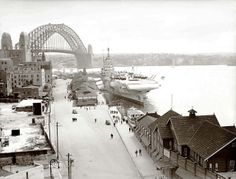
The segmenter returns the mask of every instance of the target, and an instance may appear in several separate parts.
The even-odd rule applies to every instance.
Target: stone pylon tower
[[[21,32],[19,42],[19,50],[23,51],[22,52],[21,59],[23,61],[32,61],[31,58],[30,42],[29,39],[28,34],[24,32]]]
[[[2,35],[1,42],[1,49],[6,50],[11,50],[13,48],[12,43],[11,37],[9,33],[4,32]]]
[[[88,68],[92,68],[92,64],[93,54],[92,46],[90,45],[88,45],[88,52],[86,53],[75,53],[76,58],[77,62],[77,68],[80,69]]]

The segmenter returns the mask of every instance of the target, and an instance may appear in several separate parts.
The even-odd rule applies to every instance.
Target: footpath
[[[129,129],[129,125],[125,122],[122,121],[121,115],[118,111],[116,107],[110,107],[109,112],[111,119],[113,122],[113,126],[115,127],[130,156],[139,172],[141,178],[146,179],[159,179],[164,178],[160,171],[157,170],[153,161],[149,155],[141,144],[136,137],[134,133],[130,130]],[[138,153],[136,156],[135,150],[139,151],[141,148],[141,154]],[[114,125],[115,120],[116,121],[115,126]]]

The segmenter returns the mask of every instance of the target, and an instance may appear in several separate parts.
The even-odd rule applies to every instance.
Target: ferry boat
[[[146,98],[146,94],[150,91],[156,89],[160,86],[159,83],[152,78],[147,78],[149,77],[139,74],[135,74],[134,72],[120,71],[114,71],[113,64],[112,66],[112,61],[109,54],[109,48],[107,57],[103,59],[103,67],[101,71],[101,74],[103,79],[104,85],[105,90],[112,94],[139,104],[143,104]]]

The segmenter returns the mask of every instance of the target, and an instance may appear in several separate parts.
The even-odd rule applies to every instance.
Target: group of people
[[[142,150],[140,149],[138,150],[135,151],[136,158],[138,155],[138,153],[141,157],[142,155]]]
[[[133,128],[129,127],[129,132],[133,132]]]
[[[94,109],[95,111],[96,107],[97,106],[84,106],[84,109],[88,110],[87,111],[91,109]],[[82,106],[81,107],[82,109]]]

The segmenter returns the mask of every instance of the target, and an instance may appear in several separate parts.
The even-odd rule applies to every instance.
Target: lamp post
[[[57,160],[59,160],[59,144],[58,131],[59,124],[60,123],[56,122],[56,127],[57,141],[57,156],[56,154]]]
[[[51,102],[49,99],[49,110],[48,121],[49,135],[49,139],[51,142],[51,129],[50,125],[51,121]]]
[[[59,163],[57,159],[51,159],[49,163],[50,169],[50,178],[52,179],[53,178],[52,169],[52,164],[54,163],[58,163],[58,167],[59,165]]]
[[[68,162],[68,167],[67,165],[68,169],[68,179],[72,179],[72,169],[71,166],[72,168],[72,163],[75,161],[69,157],[71,157],[71,154],[69,153],[67,154]]]

